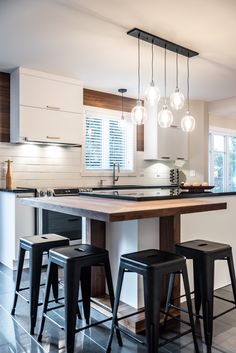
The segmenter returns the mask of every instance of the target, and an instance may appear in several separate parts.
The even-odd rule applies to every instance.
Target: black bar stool
[[[211,353],[213,329],[213,320],[236,308],[236,283],[234,266],[232,253],[232,249],[230,245],[218,243],[206,240],[195,240],[191,241],[176,244],[176,253],[193,260],[194,276],[195,308],[197,316],[198,315],[202,304],[202,316],[198,316],[203,320],[205,340],[207,347],[207,352]],[[230,301],[214,295],[214,264],[215,260],[227,260],[230,275],[234,298],[234,301]],[[214,317],[214,306],[213,301],[214,297],[228,301],[234,305],[232,308]],[[170,297],[166,300],[169,301]]]
[[[125,271],[126,272],[134,272],[143,276],[145,317],[147,353],[157,353],[159,347],[164,345],[185,334],[192,332],[195,350],[197,352],[199,352],[195,334],[189,285],[186,266],[186,261],[184,257],[174,254],[158,250],[153,249],[122,255],[120,259],[120,263],[117,286],[112,325],[106,351],[106,353],[110,352],[115,328],[122,330],[117,327],[117,322],[125,317],[117,319],[117,314],[122,286]],[[160,313],[162,280],[163,276],[171,273],[182,273],[186,293],[189,317],[189,323],[187,323],[191,329],[181,334],[166,342],[159,344],[160,330]],[[126,332],[122,329],[124,333]]]
[[[26,300],[26,298],[19,293],[22,291],[28,289],[30,290],[30,296],[29,300],[30,308],[30,334],[34,334],[34,329],[36,324],[38,305],[39,292],[40,284],[42,261],[43,253],[54,247],[61,246],[69,245],[69,239],[65,237],[55,234],[43,234],[45,235],[24,237],[20,238],[19,251],[19,256],[15,289],[15,292],[13,306],[11,312],[12,315],[14,315],[18,297],[19,296]],[[30,272],[29,287],[24,288],[20,288],[23,267],[25,255],[25,251],[29,251],[29,268]],[[58,274],[56,270],[53,277],[53,290],[54,298],[58,299]]]
[[[93,324],[89,324],[90,314],[91,279],[91,266],[104,266],[108,290],[108,293],[110,297],[111,309],[114,305],[114,293],[111,274],[108,251],[88,244],[82,244],[82,245],[62,247],[49,250],[49,263],[48,267],[46,288],[43,309],[42,320],[38,337],[38,341],[41,341],[45,322],[45,318],[47,318],[57,325],[65,330],[65,344],[67,353],[74,353],[74,345],[75,333],[88,328],[105,322],[112,319],[110,318],[99,321]],[[49,296],[52,283],[53,275],[58,266],[64,268],[64,294],[65,304],[48,308]],[[83,307],[87,326],[77,329],[76,328],[76,317],[79,286],[79,281],[81,282],[81,286]],[[64,327],[60,326],[53,319],[48,316],[47,312],[53,310],[63,307],[65,307],[65,320]],[[119,330],[117,332],[118,341],[121,346],[122,344]]]

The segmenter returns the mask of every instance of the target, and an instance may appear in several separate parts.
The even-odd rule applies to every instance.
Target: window
[[[134,128],[132,122],[126,122],[125,128],[120,126],[120,113],[114,114],[110,114],[107,112],[100,113],[102,111],[94,112],[85,111],[85,118],[86,139],[85,148],[85,169],[93,171],[98,170],[111,170],[114,163],[119,163],[121,170],[128,171],[133,171],[134,139]]]
[[[209,136],[209,179],[211,184],[215,186],[215,191],[236,191],[236,135],[223,133],[219,132],[211,132]]]

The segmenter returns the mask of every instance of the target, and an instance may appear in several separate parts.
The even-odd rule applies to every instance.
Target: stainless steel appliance
[[[84,217],[70,215],[49,210],[41,209],[37,209],[37,234],[41,234],[54,233],[64,236],[69,237],[71,245],[80,244],[85,237],[85,226],[86,222]],[[37,189],[37,197],[49,197],[72,196],[78,196],[81,190],[86,191],[90,191],[90,188],[57,188],[53,189]]]

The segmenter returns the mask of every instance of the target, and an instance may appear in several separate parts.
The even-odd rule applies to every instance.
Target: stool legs
[[[64,274],[65,276],[64,281],[65,285],[64,290],[65,288],[65,344],[67,353],[73,353],[74,351],[75,330],[76,322],[77,305],[79,288],[80,269],[78,266],[74,266],[74,264],[67,263],[65,266],[65,270]]]
[[[43,308],[42,318],[39,332],[38,337],[38,341],[41,341],[42,337],[42,333],[44,328],[45,320],[45,315],[47,311],[48,304],[50,292],[52,282],[53,278],[54,268],[57,267],[55,264],[50,261],[49,261],[48,265],[47,274],[46,286],[44,299]]]
[[[203,320],[204,329],[205,341],[207,348],[207,353],[211,353],[212,340],[213,330],[213,306],[214,284],[214,260],[209,260],[206,258],[200,260],[198,264],[199,272],[200,272],[199,279],[201,293]]]
[[[117,282],[116,293],[113,311],[113,315],[110,333],[107,345],[106,352],[106,353],[110,353],[111,351],[111,346],[113,338],[115,327],[116,329],[117,319],[117,314],[119,305],[120,297],[121,292],[125,268],[124,270],[123,266],[120,266],[119,269],[118,278]]]
[[[201,297],[200,286],[199,279],[198,266],[196,262],[197,261],[193,261],[194,279],[194,299],[195,309],[196,315],[199,315],[200,310],[201,306]]]
[[[172,295],[174,286],[175,275],[174,273],[170,273],[169,275],[168,284],[168,289],[166,303],[165,309],[164,326],[165,328],[168,318],[168,316],[171,300]]]
[[[112,276],[111,271],[109,258],[107,258],[107,259],[104,263],[104,265],[106,277],[107,284],[110,301],[112,310],[113,310],[114,306],[115,299],[113,285],[112,280]],[[119,329],[116,329],[116,334],[119,346],[121,346],[123,345],[121,335]],[[118,322],[116,319],[116,326],[118,326]]]
[[[36,323],[37,313],[38,307],[38,303],[40,284],[41,273],[42,259],[42,252],[36,252],[32,251],[31,253],[30,251],[30,316],[31,320],[30,327],[30,334],[34,335],[34,330]]]
[[[22,274],[23,267],[25,254],[25,249],[21,248],[20,248],[19,252],[19,256],[18,265],[16,281],[15,292],[13,306],[11,311],[11,315],[14,315],[18,297],[18,293],[20,289],[20,285]]]
[[[235,304],[236,306],[236,281],[234,265],[232,251],[231,249],[231,253],[230,256],[227,257],[228,266],[230,275],[232,288],[234,297]]]
[[[199,349],[196,337],[194,326],[194,321],[193,316],[191,299],[189,283],[187,271],[186,265],[182,270],[182,274],[183,278],[184,287],[186,295],[187,304],[189,316],[189,319],[192,330],[192,334],[195,350],[196,353],[199,353]]]
[[[89,324],[90,316],[90,307],[91,287],[91,267],[85,267],[81,269],[81,285],[82,299],[84,315],[86,322],[86,324]]]
[[[154,275],[154,279],[151,274],[146,274],[143,276],[144,288],[145,316],[146,335],[147,349],[147,353],[157,353],[158,351],[159,342],[160,322],[160,299],[161,291],[160,291],[162,279],[162,275]]]

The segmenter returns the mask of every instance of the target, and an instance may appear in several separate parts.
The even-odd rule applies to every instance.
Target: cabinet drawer
[[[50,110],[64,111],[78,113],[82,113],[83,105],[83,89],[81,85],[73,83],[65,82],[60,81],[55,79],[48,79],[44,77],[43,78],[36,76],[25,74],[20,75],[20,105],[42,108]]]
[[[68,112],[48,110],[21,106],[20,109],[20,140],[24,142],[25,138],[32,141],[61,143],[82,144],[83,132],[83,119],[81,114],[70,113]]]

